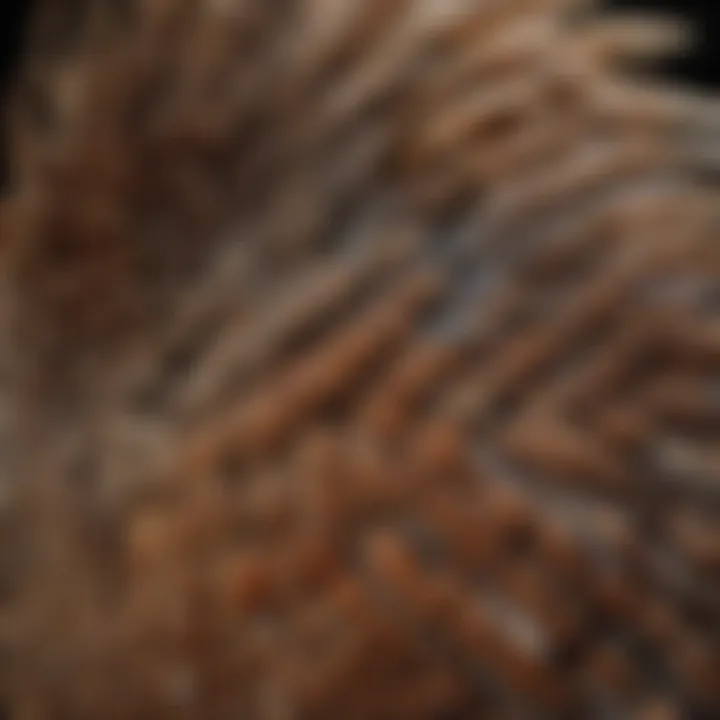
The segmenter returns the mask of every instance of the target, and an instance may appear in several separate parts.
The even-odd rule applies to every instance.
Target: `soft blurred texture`
[[[439,720],[487,718],[694,719],[720,717],[720,106],[715,96],[648,73],[657,58],[682,51],[692,39],[686,25],[570,0],[59,0],[38,4],[8,103],[9,175],[0,215],[0,703],[12,720],[183,718],[245,720]]]

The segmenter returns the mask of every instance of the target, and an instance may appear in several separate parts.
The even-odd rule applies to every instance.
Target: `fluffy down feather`
[[[450,718],[688,718],[720,714],[720,304],[719,117],[715,101],[652,85],[635,71],[638,63],[685,38],[673,24],[600,14],[592,3],[569,0],[136,0],[123,2],[50,2],[38,18],[13,108],[14,191],[2,204],[2,455],[0,691],[9,718],[192,718],[412,720]]]

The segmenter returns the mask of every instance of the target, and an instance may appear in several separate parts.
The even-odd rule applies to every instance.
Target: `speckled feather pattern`
[[[187,718],[266,720],[500,718],[690,718],[720,714],[720,163],[720,108],[715,100],[656,85],[636,71],[639,63],[685,38],[674,24],[606,15],[589,3],[571,0],[165,0],[59,3],[40,16],[13,106],[14,185],[0,212],[3,411],[0,634],[0,697],[12,719]]]

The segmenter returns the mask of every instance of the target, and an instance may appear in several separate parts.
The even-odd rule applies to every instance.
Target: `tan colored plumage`
[[[106,2],[77,5],[73,33],[50,10],[40,14],[14,107],[14,189],[2,207],[3,379],[6,413],[2,568],[0,697],[12,718],[334,718],[678,718],[720,711],[720,534],[718,530],[720,419],[718,108],[715,100],[657,86],[636,73],[636,63],[683,40],[675,24],[612,18],[580,0],[247,0]]]

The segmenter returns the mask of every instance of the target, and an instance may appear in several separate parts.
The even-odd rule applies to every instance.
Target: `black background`
[[[633,9],[652,9],[671,12],[688,18],[692,21],[699,42],[696,51],[689,57],[675,59],[665,63],[661,70],[674,77],[679,77],[685,81],[697,86],[720,89],[720,0],[607,0],[604,4],[610,7]]]
[[[15,68],[22,51],[22,41],[26,26],[34,3],[29,0],[0,0],[0,46],[2,53],[0,60],[0,83],[2,83],[3,98],[7,83]]]

